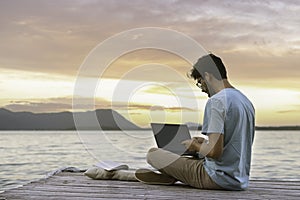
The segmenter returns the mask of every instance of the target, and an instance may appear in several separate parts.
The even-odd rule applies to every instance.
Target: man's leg
[[[205,170],[203,165],[204,159],[198,160],[200,159],[194,159],[183,157],[168,151],[162,149],[156,148],[152,148],[148,151],[147,158],[147,162],[152,166],[157,169],[162,173],[175,178],[176,179],[191,186],[198,188],[209,189],[223,189],[215,183],[208,175]]]

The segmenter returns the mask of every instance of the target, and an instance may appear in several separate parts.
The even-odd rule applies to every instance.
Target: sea
[[[151,130],[143,131],[0,131],[0,192],[21,186],[30,182],[48,177],[55,171],[67,167],[74,167],[84,170],[89,168],[100,161],[108,160],[128,164],[130,168],[135,169],[141,167],[150,167],[145,160],[146,153],[149,148],[155,146],[155,142],[153,138],[153,134]],[[300,131],[256,131],[254,140],[252,161],[250,179],[255,180],[283,180],[300,181]],[[196,131],[191,131],[193,136],[200,134]]]

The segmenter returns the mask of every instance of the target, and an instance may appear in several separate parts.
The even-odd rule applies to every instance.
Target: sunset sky
[[[299,82],[300,72],[299,68],[300,48],[300,4],[299,0],[271,1],[240,1],[196,0],[192,1],[162,0],[132,0],[128,1],[96,0],[62,0],[58,1],[44,0],[1,0],[0,5],[0,93],[0,106],[13,111],[49,112],[72,111],[72,99],[74,95],[74,87],[80,67],[91,51],[102,42],[120,33],[134,28],[153,27],[177,31],[191,38],[203,46],[205,50],[221,57],[226,65],[230,82],[253,102],[256,109],[256,124],[260,126],[300,125],[300,86]],[[160,121],[176,123],[185,122],[202,122],[203,110],[208,97],[196,87],[194,81],[187,78],[186,74],[193,65],[177,55],[157,49],[142,49],[136,51],[128,52],[112,62],[103,74],[95,74],[91,77],[85,77],[87,81],[91,79],[98,79],[99,83],[93,97],[95,101],[95,108],[113,108],[138,125],[146,126],[152,121]],[[118,47],[112,46],[106,52],[112,52]],[[89,108],[89,106],[81,105],[81,111]],[[174,77],[170,71],[179,73]],[[123,91],[128,96],[120,96]],[[174,41],[174,45],[183,45]]]

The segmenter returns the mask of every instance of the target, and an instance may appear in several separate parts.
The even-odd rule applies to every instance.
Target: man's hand
[[[200,150],[201,145],[205,140],[204,138],[198,137],[194,137],[190,140],[186,140],[182,142],[183,146],[184,144],[185,146],[188,151],[195,152],[199,152]]]
[[[209,157],[215,159],[217,159],[221,157],[223,153],[224,137],[224,135],[220,133],[211,133],[208,135],[209,139],[209,143],[204,143],[205,139],[200,137],[195,137],[190,140],[186,140],[181,143],[184,144],[187,150],[194,152],[199,152],[201,155]]]
[[[193,139],[197,140],[197,142],[201,144],[201,143],[205,142],[205,138],[201,137],[193,137]]]

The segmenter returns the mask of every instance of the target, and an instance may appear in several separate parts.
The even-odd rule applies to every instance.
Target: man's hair
[[[204,77],[205,72],[212,74],[217,80],[227,79],[227,74],[226,69],[221,59],[213,54],[211,53],[209,54],[204,56],[198,59],[197,63],[195,64],[190,72],[189,77],[190,77],[196,80]]]

